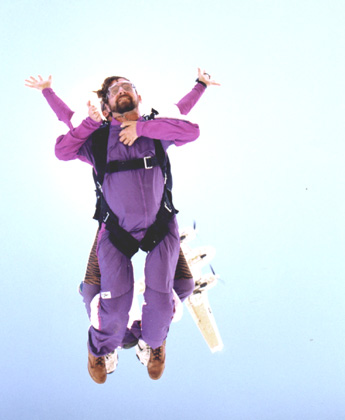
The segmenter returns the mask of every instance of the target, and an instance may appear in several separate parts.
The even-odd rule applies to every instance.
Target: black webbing
[[[108,162],[105,169],[105,173],[112,173],[116,172],[132,170],[141,169],[150,169],[160,165],[156,156],[147,157],[123,161],[116,160]]]
[[[109,239],[114,246],[121,252],[129,258],[131,258],[138,251],[139,247],[139,242],[128,232],[119,225],[118,217],[114,214],[108,205],[103,196],[102,197],[101,201],[102,215],[102,220],[105,224],[107,229],[110,233],[109,234]]]

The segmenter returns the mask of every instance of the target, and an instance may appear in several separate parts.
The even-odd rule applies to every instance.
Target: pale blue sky
[[[343,1],[220,0],[112,1],[3,1],[0,6],[1,101],[3,160],[1,227],[1,267],[3,290],[0,300],[2,320],[1,396],[0,417],[9,420],[42,420],[111,418],[122,420],[150,419],[319,420],[345,420],[344,303],[345,206],[344,189],[345,5]],[[76,111],[75,124],[86,115],[85,103],[107,75],[120,74],[132,78],[143,98],[143,111],[176,102],[193,87],[198,65],[208,71],[223,86],[209,88],[189,118],[201,127],[201,136],[195,143],[171,151],[174,174],[174,195],[181,227],[197,221],[199,232],[197,244],[216,246],[217,253],[213,265],[224,281],[208,294],[224,343],[224,351],[212,355],[186,310],[182,322],[172,325],[167,344],[167,368],[162,378],[154,383],[131,351],[121,352],[118,368],[103,386],[95,385],[88,375],[86,346],[88,322],[77,288],[82,278],[97,225],[91,220],[94,198],[90,168],[79,162],[59,162],[54,155],[55,138],[67,129],[57,121],[39,92],[24,87],[24,79],[31,75],[53,75],[53,88]]]

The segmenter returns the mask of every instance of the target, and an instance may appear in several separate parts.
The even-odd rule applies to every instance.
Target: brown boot
[[[166,342],[165,340],[161,346],[155,349],[150,348],[150,358],[147,365],[148,373],[151,379],[156,380],[158,380],[162,375],[164,371],[165,365],[165,358],[166,354],[165,350]]]
[[[101,384],[105,382],[107,377],[107,372],[105,362],[105,356],[101,356],[97,357],[90,353],[90,351],[89,350],[88,357],[88,370],[91,377],[96,383]]]

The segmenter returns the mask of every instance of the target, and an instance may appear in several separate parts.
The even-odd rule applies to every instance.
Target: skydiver
[[[54,110],[57,114],[60,120],[64,121],[72,129],[70,119],[73,114],[65,104],[55,96],[54,92],[50,89],[51,85],[51,77],[45,82],[39,75],[39,81],[32,77],[27,81],[27,86],[36,88],[41,90]],[[83,283],[83,293],[84,299],[89,316],[90,312],[89,306],[91,298],[99,291],[99,270],[97,264],[97,259],[94,252],[95,246],[94,246],[90,256],[86,277]],[[180,101],[177,105],[182,114],[187,114],[191,108],[197,101],[203,92],[206,86],[217,83],[212,81],[210,77],[199,70],[199,82],[192,92]],[[128,101],[128,96],[130,96],[139,102],[140,98],[133,89],[130,94],[121,87],[126,83],[124,78],[116,83],[110,83],[114,81],[107,78],[108,86],[119,86],[119,103]],[[164,345],[159,346],[158,353],[162,356],[158,368],[158,373],[153,371],[157,369],[154,360],[148,368],[150,376],[157,380],[163,372],[164,366]],[[177,284],[179,279],[175,275],[175,280],[174,284],[176,291],[180,291],[179,295],[182,300],[192,292],[194,284],[193,281],[188,283],[184,282],[182,289]],[[133,136],[133,123],[126,123],[125,126],[132,130],[123,137],[123,132],[128,131],[124,129],[120,135],[119,141],[132,146],[136,140]],[[100,116],[93,106],[89,102],[89,114],[92,121],[91,125],[95,126],[94,122],[100,122]],[[115,100],[111,104],[113,108],[109,110],[109,104],[103,105],[103,112],[106,117],[107,112],[112,111],[116,113],[118,111]],[[131,120],[130,114],[133,109],[124,112],[121,116],[114,114],[121,122],[126,121],[126,115]],[[65,144],[64,137],[61,136],[57,145],[57,149],[61,148],[61,143]],[[134,118],[139,118],[138,103],[135,109],[136,114]],[[56,153],[63,158],[67,158],[61,150]],[[95,330],[95,339],[102,332]],[[105,103],[108,99],[107,95],[103,99]],[[94,348],[94,352],[98,351],[97,356],[99,356],[99,350]],[[85,289],[89,289],[89,293],[85,293]],[[156,350],[151,350],[153,356]],[[155,343],[155,338],[150,342]],[[97,362],[98,357],[93,357]],[[70,135],[73,139],[73,131]],[[90,271],[90,266],[94,269]],[[205,87],[200,86],[204,83]],[[177,274],[179,270],[177,265]],[[90,354],[92,360],[92,351]],[[189,284],[188,288],[185,284]],[[101,353],[105,351],[101,349]],[[108,93],[107,88],[105,93]],[[90,333],[90,338],[93,336]],[[97,383],[100,378],[97,378]],[[87,123],[88,119],[84,121]],[[129,275],[127,281],[131,276]],[[188,266],[185,264],[188,270]],[[101,376],[104,377],[103,373]],[[107,302],[105,302],[105,307]]]

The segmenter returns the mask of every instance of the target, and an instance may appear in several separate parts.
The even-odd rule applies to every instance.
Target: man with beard
[[[45,82],[39,75],[39,81],[32,77],[27,82],[26,86],[41,90],[50,105],[60,120],[64,122],[71,128],[73,128],[70,122],[71,117],[73,113],[55,94],[51,89],[51,76]],[[90,254],[90,258],[82,292],[88,313],[90,316],[90,303],[93,297],[99,290],[99,271],[94,246]],[[208,85],[219,85],[211,79],[208,74],[198,69],[198,82],[190,93],[185,96],[176,104],[178,109],[181,114],[188,114],[190,110],[198,100]],[[193,289],[194,284],[184,257],[180,252],[174,280],[174,288],[181,300],[188,296]],[[130,112],[134,107],[133,98],[129,95],[123,94],[118,102],[119,106],[114,108],[114,112],[121,113],[126,113],[130,119]],[[107,86],[112,85],[114,81],[118,81],[119,78],[111,77],[105,80],[103,87],[98,93],[98,96],[106,100],[108,93]],[[101,102],[103,115],[107,117],[108,113],[107,108],[110,112],[109,106]],[[97,113],[95,108],[89,104],[89,115],[95,117]],[[123,84],[123,92],[132,90],[129,85]],[[100,122],[100,117],[97,116],[96,120]],[[129,338],[128,333],[125,338]],[[137,325],[134,329],[136,331]]]
[[[181,145],[194,140],[200,135],[198,126],[182,120],[167,119],[145,120],[140,116],[139,107],[141,99],[132,83],[123,77],[116,77],[109,86],[107,78],[100,92],[102,99],[113,118],[110,125],[107,149],[107,162],[143,162],[143,167],[105,174],[102,190],[106,204],[117,220],[121,231],[129,233],[132,238],[140,243],[146,239],[149,228],[154,225],[165,193],[165,184],[161,167],[153,165],[156,149],[154,139],[159,139],[164,151],[172,144]],[[92,378],[100,384],[106,380],[104,356],[120,345],[126,330],[133,294],[133,270],[130,257],[112,237],[116,233],[109,231],[107,215],[103,220],[98,240],[98,257],[101,273],[101,297],[98,309],[98,325],[91,326],[89,330],[89,371]],[[167,206],[171,216],[164,227],[166,231],[158,244],[151,249],[146,258],[145,273],[146,289],[144,295],[145,302],[142,313],[142,339],[151,347],[151,356],[148,365],[149,376],[153,379],[159,379],[163,373],[165,362],[165,343],[173,313],[173,280],[180,247],[178,229],[173,207],[170,202]],[[57,139],[56,154],[59,159],[69,160],[78,158],[96,167],[94,134],[101,125],[101,118],[96,110],[91,111],[91,117],[84,120],[80,126]]]

